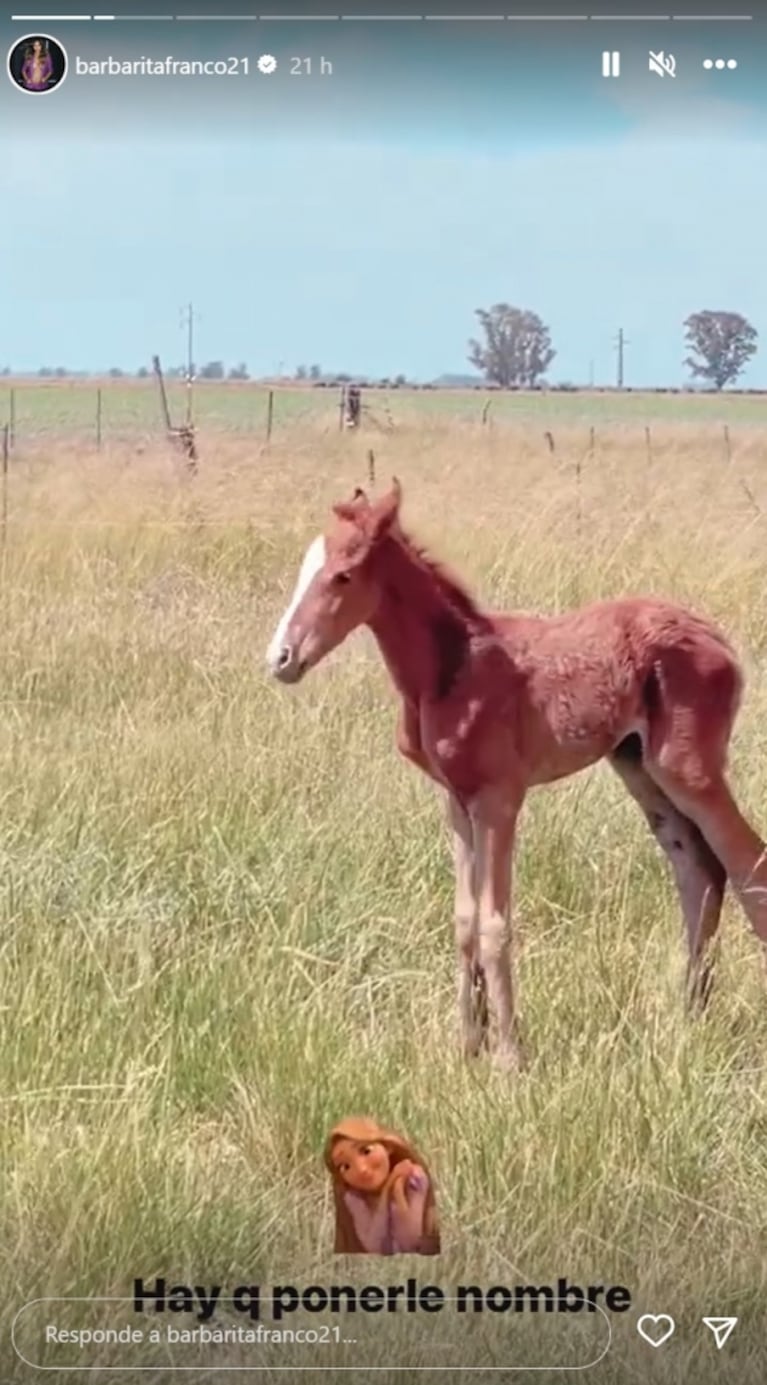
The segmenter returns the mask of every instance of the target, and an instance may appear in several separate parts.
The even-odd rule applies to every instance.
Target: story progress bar
[[[469,14],[465,15],[413,14],[379,15],[353,14],[304,15],[244,14],[228,15],[155,14],[151,15],[121,14],[15,14],[10,17],[13,22],[129,22],[271,22],[281,23],[356,22],[475,22],[627,22],[646,23],[669,22],[744,22],[753,20],[753,16],[746,14],[708,15],[686,15],[672,14],[626,15],[593,14],[589,15],[537,14]]]

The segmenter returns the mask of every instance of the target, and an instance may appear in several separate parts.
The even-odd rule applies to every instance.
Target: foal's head
[[[286,683],[295,683],[357,627],[370,620],[378,604],[380,590],[375,571],[375,558],[381,541],[396,527],[402,490],[395,477],[390,493],[372,504],[358,487],[352,500],[333,506],[334,524],[325,534],[315,539],[305,554],[292,598],[278,625],[267,652],[267,663],[274,676]]]

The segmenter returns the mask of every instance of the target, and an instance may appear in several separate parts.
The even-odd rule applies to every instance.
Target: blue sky
[[[646,33],[531,34],[447,30],[349,33],[273,28],[268,35],[207,29],[94,32],[93,24],[65,33],[68,56],[221,56],[270,50],[280,57],[278,74],[244,80],[69,77],[58,92],[43,98],[23,96],[6,81],[0,104],[2,127],[14,118],[14,142],[3,139],[4,195],[0,231],[0,367],[136,368],[158,351],[167,364],[184,358],[180,305],[194,299],[200,360],[245,361],[254,375],[317,362],[326,369],[427,378],[464,369],[475,309],[502,300],[536,310],[549,325],[557,356],[549,374],[553,380],[612,382],[615,372],[614,338],[619,325],[627,332],[626,382],[634,385],[684,382],[682,319],[701,307],[741,310],[759,330],[763,345],[742,383],[767,387],[767,281],[763,273],[767,194],[766,47],[742,26],[674,36],[679,76],[665,82],[647,73],[647,46],[670,48],[667,31]],[[333,61],[333,77],[290,80],[288,69],[295,50]],[[599,76],[602,45],[623,50],[623,76],[615,82]],[[739,55],[737,74],[704,74],[702,56]]]

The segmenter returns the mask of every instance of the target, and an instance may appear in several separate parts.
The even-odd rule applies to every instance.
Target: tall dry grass
[[[301,434],[268,451],[210,437],[196,481],[182,481],[165,453],[76,456],[65,448],[13,461],[2,567],[0,1041],[0,1273],[4,1287],[2,1380],[31,1379],[10,1345],[9,1326],[20,1305],[39,1296],[130,1295],[134,1275],[193,1283],[353,1282],[542,1283],[557,1277],[629,1286],[635,1308],[612,1321],[614,1345],[600,1372],[605,1383],[723,1379],[703,1313],[740,1316],[725,1357],[742,1382],[762,1380],[767,1220],[767,999],[756,946],[736,905],[727,903],[715,999],[705,1023],[690,1024],[682,1006],[683,949],[680,916],[667,871],[634,806],[605,767],[531,796],[525,812],[514,889],[520,996],[531,1069],[515,1079],[460,1061],[455,1034],[451,870],[438,801],[393,749],[394,699],[370,638],[359,633],[296,691],[275,687],[264,674],[263,652],[306,547],[333,501],[366,477],[366,439]],[[641,430],[602,434],[590,456],[581,429],[547,452],[538,434],[454,426],[374,438],[380,482],[402,478],[407,523],[496,607],[554,610],[609,594],[649,591],[687,600],[722,622],[742,653],[748,688],[732,751],[732,777],[745,812],[767,831],[767,489],[764,445],[756,439],[723,456],[721,434],[666,428],[649,459]],[[334,1264],[330,1191],[319,1152],[336,1119],[359,1110],[410,1133],[437,1177],[444,1250],[439,1266]],[[587,1361],[603,1350],[605,1323],[499,1320],[482,1343],[473,1324],[418,1325],[424,1359],[447,1362],[445,1341],[461,1340],[463,1361]],[[410,1327],[370,1319],[363,1360],[395,1365]],[[657,1354],[638,1341],[633,1324],[642,1309],[674,1313],[678,1334]],[[39,1346],[39,1318],[17,1326],[17,1340],[38,1364],[63,1364],[62,1350]],[[195,1363],[253,1360],[223,1351]],[[213,1364],[196,1379],[225,1379]]]

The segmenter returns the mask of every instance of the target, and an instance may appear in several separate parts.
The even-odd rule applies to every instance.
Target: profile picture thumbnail
[[[407,1137],[380,1125],[370,1117],[349,1117],[334,1127],[327,1140],[324,1152],[325,1165],[331,1176],[335,1207],[335,1253],[387,1255],[406,1254],[436,1255],[440,1253],[441,1245],[433,1182],[426,1163]]]
[[[31,33],[16,41],[9,51],[7,62],[8,73],[15,86],[27,94],[46,94],[60,86],[66,75],[68,63],[65,51],[60,43],[49,35]]]

